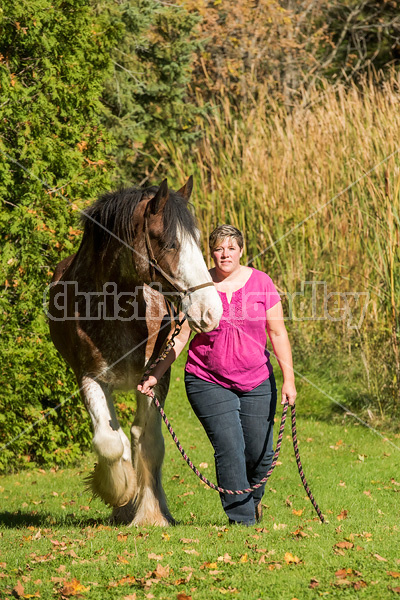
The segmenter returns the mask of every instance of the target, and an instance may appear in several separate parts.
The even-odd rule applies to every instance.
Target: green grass
[[[392,444],[400,447],[400,439],[393,434],[386,440],[346,416],[341,421],[327,418],[329,400],[321,396],[318,414],[326,414],[323,419],[313,417],[307,402],[306,387],[302,387],[298,400],[298,432],[302,462],[310,486],[327,520],[327,524],[321,525],[300,483],[291,443],[289,422],[286,428],[279,464],[268,483],[264,501],[264,517],[261,524],[250,528],[227,526],[217,493],[204,487],[182,460],[165,428],[166,452],[164,467],[164,483],[171,511],[180,524],[169,528],[134,528],[109,526],[109,510],[85,491],[83,479],[93,465],[94,457],[84,457],[80,466],[74,469],[23,472],[0,478],[0,598],[27,597],[35,594],[42,599],[69,597],[72,592],[88,600],[138,598],[182,599],[207,600],[227,597],[249,599],[302,599],[351,597],[380,599],[395,597],[400,580],[389,573],[400,573],[399,505],[400,495],[400,453]],[[173,371],[171,391],[167,403],[167,414],[183,445],[197,466],[208,463],[203,473],[215,480],[212,450],[185,397],[179,364]],[[342,569],[351,570],[341,577],[334,574]],[[299,561],[290,564],[288,552]],[[349,548],[340,548],[340,542],[348,542]],[[66,585],[75,579],[75,587]],[[318,582],[311,588],[312,579]]]

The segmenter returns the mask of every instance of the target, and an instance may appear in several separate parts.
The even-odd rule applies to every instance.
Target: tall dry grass
[[[365,320],[349,323],[343,312],[352,296],[332,296],[326,305],[331,318],[319,320],[296,321],[295,330],[301,333],[301,342],[338,354],[356,355],[363,364],[364,383],[371,407],[376,399],[381,413],[388,407],[400,404],[399,316],[400,294],[399,232],[400,228],[400,78],[394,74],[387,81],[367,80],[357,87],[325,86],[308,94],[289,114],[260,90],[256,101],[238,111],[232,107],[227,96],[212,105],[208,119],[199,123],[202,139],[188,157],[174,147],[159,149],[171,153],[181,181],[191,172],[195,177],[195,204],[207,253],[206,237],[216,225],[227,221],[245,231],[247,256],[255,267],[266,270],[273,278],[282,292],[300,292],[303,281],[325,282],[327,292],[353,293],[361,292],[370,294]],[[293,310],[297,319],[309,315],[312,285],[307,284],[303,306],[297,303]]]

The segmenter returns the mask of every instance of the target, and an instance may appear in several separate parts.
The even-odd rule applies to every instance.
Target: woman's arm
[[[294,405],[297,393],[295,386],[292,356],[291,348],[284,321],[283,311],[281,302],[279,302],[267,311],[267,330],[273,349],[275,356],[281,369],[283,375],[282,398],[281,405],[288,401],[290,405]]]
[[[145,381],[137,386],[137,389],[142,393],[151,397],[153,387],[155,386],[167,370],[178,357],[186,345],[191,333],[191,330],[186,320],[182,326],[182,330],[174,339],[175,343],[174,347],[169,352],[164,360],[158,363],[152,372]]]

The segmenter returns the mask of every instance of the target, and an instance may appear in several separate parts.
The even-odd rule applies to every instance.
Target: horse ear
[[[156,214],[162,211],[169,197],[169,192],[168,188],[167,179],[165,179],[161,184],[157,192],[153,198],[149,202],[151,214]]]
[[[177,193],[181,195],[188,203],[193,189],[193,177],[192,175],[188,178],[187,182],[184,185]]]

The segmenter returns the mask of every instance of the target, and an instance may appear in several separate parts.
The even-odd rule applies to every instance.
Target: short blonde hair
[[[243,249],[244,245],[244,241],[243,236],[240,230],[233,226],[225,224],[219,226],[210,234],[209,239],[209,246],[211,253],[218,245],[218,244],[228,238],[235,239],[240,249]]]

